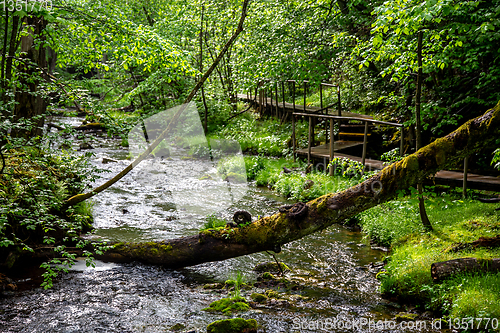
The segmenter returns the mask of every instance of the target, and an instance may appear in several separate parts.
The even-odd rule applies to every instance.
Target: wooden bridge
[[[299,156],[306,157],[308,164],[314,160],[321,162],[325,166],[336,157],[344,157],[360,162],[369,170],[379,170],[385,167],[384,162],[366,158],[368,139],[370,135],[370,128],[376,125],[382,125],[396,127],[400,130],[400,155],[404,152],[404,124],[374,120],[372,116],[363,115],[342,110],[340,91],[339,86],[328,83],[319,83],[320,101],[320,107],[307,105],[306,101],[307,85],[309,81],[300,81],[303,92],[303,105],[296,105],[296,85],[299,81],[291,80],[286,81],[276,82],[270,87],[264,87],[264,81],[260,81],[253,96],[250,92],[246,94],[238,94],[238,98],[247,102],[257,110],[261,116],[267,114],[277,118],[284,122],[291,118],[292,126],[292,145],[294,160]],[[468,161],[467,157],[464,161],[464,172],[440,171],[434,176],[432,183],[454,186],[463,186],[464,196],[468,188],[496,191],[500,191],[500,178],[473,174],[468,173]],[[296,150],[296,136],[295,123],[298,118],[307,119],[309,124],[308,131],[308,148]],[[337,102],[323,108],[323,91],[324,87],[335,88],[337,92]],[[320,129],[325,131],[325,143],[315,146],[315,127],[319,124],[324,126]],[[362,157],[354,156],[337,152],[342,150],[362,145]],[[286,94],[285,83],[291,86],[288,96],[293,102],[286,102]],[[329,168],[329,174],[333,175],[333,168]],[[338,133],[334,133],[335,125],[337,125]]]

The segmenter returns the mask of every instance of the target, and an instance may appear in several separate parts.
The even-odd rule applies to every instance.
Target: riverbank
[[[500,249],[480,247],[454,251],[456,246],[473,242],[482,237],[492,238],[500,234],[500,203],[489,204],[478,201],[478,197],[496,194],[480,192],[470,192],[469,197],[463,199],[460,192],[446,187],[427,188],[426,197],[426,208],[434,230],[430,232],[426,232],[420,220],[417,196],[409,192],[401,195],[398,199],[367,210],[346,223],[355,223],[360,226],[367,239],[374,243],[390,248],[390,254],[385,258],[386,266],[377,276],[381,283],[380,291],[386,297],[407,305],[411,304],[421,311],[431,311],[437,316],[456,324],[458,319],[462,328],[462,318],[500,318],[500,273],[463,273],[455,275],[441,283],[434,282],[431,276],[431,264],[452,259],[467,258],[475,258],[486,260],[500,257]],[[259,156],[246,156],[247,177],[256,181],[259,186],[265,186],[285,197],[298,201],[311,200],[324,194],[343,190],[359,183],[362,179],[359,175],[349,178],[340,176],[330,177],[323,172],[313,170],[306,174],[306,164],[300,161],[294,162],[289,159],[276,159]],[[499,326],[485,320],[481,323],[474,322],[482,328],[497,332]]]

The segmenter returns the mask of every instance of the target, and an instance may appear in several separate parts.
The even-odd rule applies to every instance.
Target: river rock
[[[103,157],[102,162],[103,164],[112,163],[117,163],[118,161],[105,157]]]

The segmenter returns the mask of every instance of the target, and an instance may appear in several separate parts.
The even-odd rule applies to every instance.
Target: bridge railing
[[[403,155],[404,141],[404,124],[394,123],[365,118],[337,116],[325,114],[318,114],[294,112],[292,115],[292,144],[294,159],[296,158],[296,142],[295,119],[296,116],[308,117],[309,126],[308,133],[308,154],[307,152],[308,165],[311,162],[313,134],[313,118],[322,118],[329,119],[329,135],[325,135],[325,142],[329,138],[329,161],[331,162],[334,157],[334,146],[335,142],[334,129],[334,120],[359,121],[364,123],[363,145],[362,160],[363,167],[365,166],[367,149],[368,129],[368,124],[373,123],[397,127],[400,129],[400,154]],[[332,166],[329,171],[330,175],[334,175]]]

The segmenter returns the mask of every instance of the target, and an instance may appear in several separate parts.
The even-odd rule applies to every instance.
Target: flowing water
[[[256,264],[273,260],[267,252],[175,270],[137,263],[129,264],[117,264],[97,262],[96,268],[89,268],[81,261],[55,282],[53,289],[43,290],[38,287],[40,281],[32,276],[17,281],[21,290],[6,295],[0,301],[0,332],[167,332],[175,324],[185,325],[181,332],[205,332],[208,323],[229,317],[203,311],[211,302],[226,296],[228,291],[204,290],[204,284],[234,279],[239,271],[251,285],[258,276],[251,270]],[[291,268],[288,277],[303,287],[296,291],[277,290],[289,301],[274,301],[238,315],[243,318],[255,318],[260,325],[259,332],[433,332],[430,321],[426,322],[427,329],[403,329],[389,325],[370,328],[366,323],[393,319],[397,313],[406,311],[405,306],[383,299],[378,292],[379,285],[372,264],[381,262],[385,253],[377,249],[372,249],[359,233],[340,226],[333,226],[324,231],[283,246],[277,257]],[[192,235],[206,222],[205,216],[214,212],[228,220],[236,210],[247,210],[255,217],[274,213],[286,201],[266,189],[244,184],[246,194],[236,202],[214,198],[208,207],[190,207],[189,202],[198,200],[190,195],[174,201],[172,192],[181,191],[186,187],[195,188],[209,198],[217,184],[204,180],[171,182],[168,188],[143,186],[134,170],[121,181],[94,198],[95,239],[138,241],[159,240]],[[94,136],[93,163],[101,168],[110,170],[99,183],[110,177],[127,165],[128,150],[119,146],[120,140]],[[180,166],[177,172],[189,167],[184,160],[175,154],[164,163]],[[264,292],[264,288],[241,292],[248,300],[251,292]],[[103,164],[104,157],[118,161]],[[77,121],[71,117],[64,122]],[[337,323],[334,329],[329,323]]]

